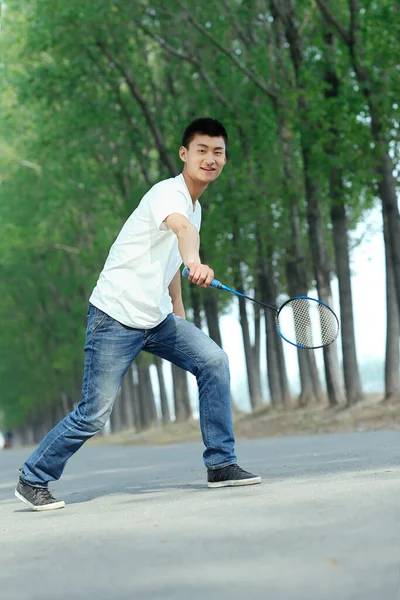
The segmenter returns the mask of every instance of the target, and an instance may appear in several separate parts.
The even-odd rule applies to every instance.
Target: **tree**
[[[358,0],[347,0],[349,27],[348,31],[330,10],[324,0],[316,0],[323,14],[347,47],[355,74],[369,111],[371,132],[374,142],[375,167],[378,177],[377,187],[382,204],[383,217],[387,222],[388,227],[385,242],[389,245],[388,252],[390,252],[399,313],[400,313],[400,215],[398,205],[393,161],[390,154],[390,142],[396,135],[392,114],[399,109],[395,99],[396,68],[398,64],[398,56],[392,52],[400,33],[399,7],[388,1],[371,5],[368,11],[360,8]],[[375,15],[389,26],[384,29],[372,27],[370,18]],[[381,49],[377,52],[378,45],[376,37],[379,36],[379,45]],[[366,16],[361,23],[362,14]],[[385,39],[382,45],[382,33]],[[373,25],[377,22],[372,20]]]

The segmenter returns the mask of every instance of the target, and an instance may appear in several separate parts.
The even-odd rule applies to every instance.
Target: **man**
[[[47,510],[65,507],[65,503],[54,498],[48,488],[49,482],[59,479],[69,458],[90,438],[100,431],[110,416],[117,393],[125,373],[139,352],[144,349],[185,369],[196,376],[199,392],[201,434],[206,448],[203,455],[208,474],[208,487],[218,487],[261,483],[261,478],[245,471],[238,466],[235,454],[230,401],[230,375],[227,355],[207,335],[186,320],[182,299],[180,269],[182,262],[190,269],[189,279],[198,286],[208,287],[215,274],[208,265],[201,263],[199,255],[199,236],[201,209],[198,199],[210,183],[218,178],[226,162],[227,133],[221,122],[208,118],[201,118],[192,122],[185,130],[179,154],[184,164],[183,172],[177,177],[162,181],[152,187],[126,222],[112,247],[89,302],[85,349],[85,362],[82,397],[76,409],[67,416],[48,434],[22,467],[15,495],[34,510]]]

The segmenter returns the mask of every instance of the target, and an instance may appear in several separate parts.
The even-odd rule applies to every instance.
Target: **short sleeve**
[[[188,217],[187,200],[183,194],[177,190],[164,190],[160,189],[149,198],[149,207],[151,215],[153,218],[157,228],[162,231],[168,231],[168,227],[164,220],[170,215],[174,213],[182,214],[183,216]]]

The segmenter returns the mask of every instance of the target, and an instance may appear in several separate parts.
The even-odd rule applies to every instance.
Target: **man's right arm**
[[[181,214],[177,213],[173,213],[165,219],[168,228],[174,232],[178,239],[178,246],[183,262],[190,270],[189,279],[196,284],[208,288],[214,276],[214,272],[209,266],[201,263],[199,253],[200,239],[199,234],[195,226],[190,222],[188,218]]]

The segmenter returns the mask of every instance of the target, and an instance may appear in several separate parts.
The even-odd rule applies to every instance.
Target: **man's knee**
[[[209,356],[204,366],[207,369],[225,370],[229,370],[229,362],[228,355],[221,348],[217,347]]]
[[[87,433],[87,434],[94,435],[103,429],[108,420],[110,415],[110,411],[100,413],[92,415],[83,415],[78,408],[74,413],[70,414],[72,419],[75,423],[76,427]]]

